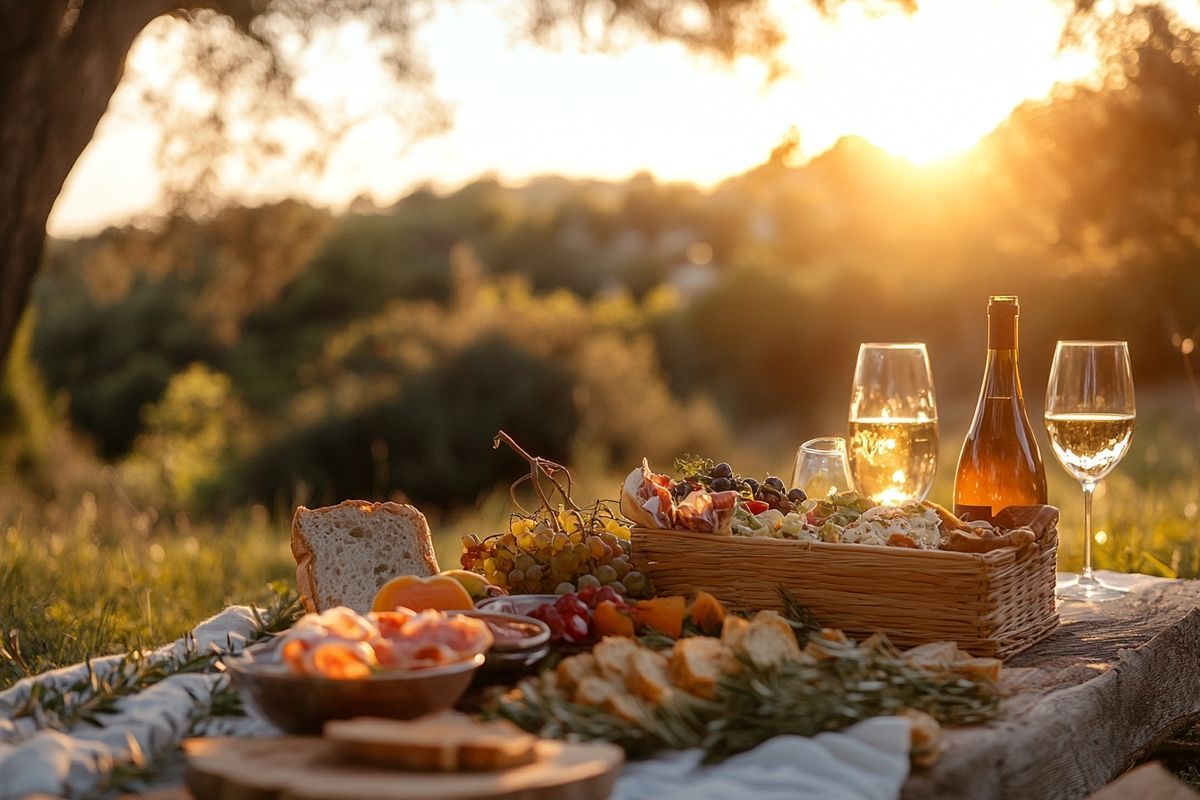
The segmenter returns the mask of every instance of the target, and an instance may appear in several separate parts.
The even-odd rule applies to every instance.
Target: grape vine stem
[[[554,530],[559,531],[561,527],[553,504],[543,488],[540,476],[545,476],[568,508],[570,513],[577,516],[581,525],[583,522],[582,509],[572,500],[573,478],[565,466],[544,458],[533,456],[526,451],[509,435],[501,429],[496,435],[493,442],[493,449],[499,449],[502,443],[506,445],[530,464],[530,474],[521,478],[510,486],[510,495],[515,506],[523,512],[529,514],[521,505],[517,497],[517,489],[527,481],[531,483],[543,506],[548,513],[550,523]],[[566,476],[566,486],[556,477],[560,473]]]

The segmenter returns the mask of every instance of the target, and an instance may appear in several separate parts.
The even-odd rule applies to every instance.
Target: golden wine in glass
[[[1127,343],[1118,341],[1058,341],[1046,395],[1045,422],[1054,453],[1067,472],[1081,483],[1084,495],[1084,566],[1076,582],[1059,587],[1058,596],[1069,600],[1104,601],[1122,597],[1127,590],[1105,584],[1094,576],[1092,568],[1092,500],[1096,485],[1124,458],[1130,446],[1136,417],[1133,382]]]
[[[938,447],[938,423],[932,376],[926,346],[922,343],[865,343],[860,345],[850,403],[848,449],[850,470],[857,491],[879,504],[895,505],[924,500],[932,486],[936,471]]]

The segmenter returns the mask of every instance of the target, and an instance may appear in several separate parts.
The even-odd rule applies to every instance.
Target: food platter
[[[421,795],[375,793],[378,764],[368,768],[354,796],[387,797],[498,796],[496,787],[452,755],[422,756],[432,740],[456,738],[497,741],[491,725],[510,725],[512,733],[499,736],[512,748],[525,737],[536,744],[537,762],[557,777],[536,779],[523,792],[552,785],[563,797],[605,796],[610,765],[571,783],[575,742],[608,743],[631,758],[696,747],[717,761],[782,734],[813,735],[880,714],[903,714],[910,722],[914,760],[936,758],[941,727],[989,720],[999,709],[1001,658],[1030,645],[1056,624],[1052,594],[1057,512],[1053,508],[1012,509],[993,524],[967,524],[934,503],[882,508],[846,493],[814,501],[770,477],[754,489],[721,464],[699,479],[655,474],[645,462],[626,479],[619,502],[581,502],[572,495],[573,478],[563,466],[529,455],[502,434],[496,439],[527,459],[531,472],[514,487],[514,512],[505,532],[464,537],[460,568],[442,571],[411,558],[416,573],[389,574],[389,564],[375,566],[374,598],[357,582],[342,591],[337,560],[371,563],[354,549],[368,539],[375,554],[388,552],[373,537],[395,537],[394,549],[428,553],[430,532],[419,510],[351,501],[327,511],[298,509],[294,531],[306,541],[297,551],[310,612],[271,645],[230,660],[227,668],[247,701],[286,731],[313,734],[278,751],[269,741],[253,745],[260,761],[285,764],[280,772],[249,770],[229,745],[197,743],[188,752],[200,799],[225,797],[204,780],[269,783],[285,773],[331,770],[330,776],[268,785],[261,797],[338,798],[347,763],[386,753],[388,772],[407,767],[403,786],[423,786]],[[532,764],[493,760],[490,779],[513,788],[535,773]],[[453,707],[470,713],[443,731],[437,713]],[[521,508],[515,491],[523,485],[539,499],[536,509]],[[308,524],[335,515],[342,521],[329,532]],[[346,724],[370,733],[337,739]],[[366,715],[414,722],[354,721]],[[450,773],[428,777],[421,765]],[[448,784],[461,794],[440,794]]]

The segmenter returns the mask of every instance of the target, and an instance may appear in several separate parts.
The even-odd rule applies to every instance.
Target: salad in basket
[[[808,541],[982,553],[1005,547],[1024,548],[1037,538],[1029,527],[1000,530],[985,521],[965,522],[931,500],[892,506],[876,504],[852,491],[821,498],[808,498],[800,488],[787,489],[780,478],[771,476],[762,481],[738,476],[727,463],[714,464],[703,459],[687,459],[676,462],[676,477],[653,472],[646,460],[626,477],[621,494],[621,513],[641,528]]]

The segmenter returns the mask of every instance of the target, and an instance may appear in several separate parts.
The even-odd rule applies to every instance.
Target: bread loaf
[[[297,566],[297,588],[309,612],[321,611],[337,606],[346,606],[360,613],[369,612],[375,594],[384,582],[401,575],[431,576],[439,572],[426,519],[416,508],[406,505],[349,500],[337,505],[318,509],[297,508],[293,521],[291,547]]]

